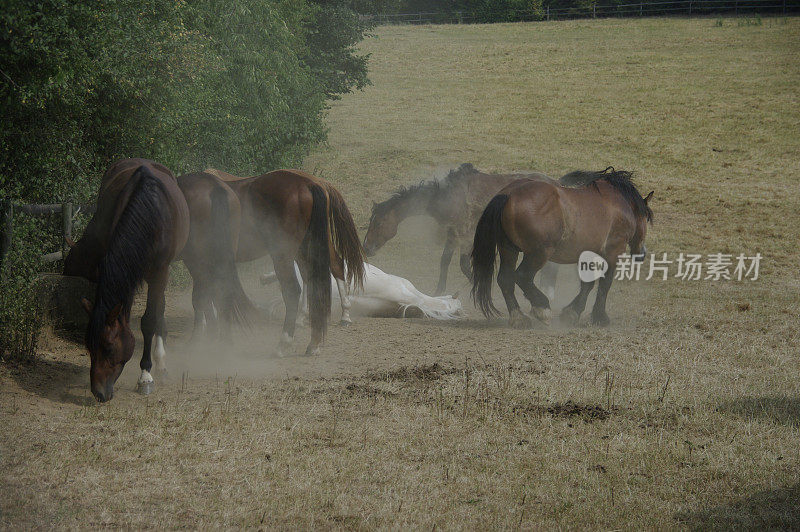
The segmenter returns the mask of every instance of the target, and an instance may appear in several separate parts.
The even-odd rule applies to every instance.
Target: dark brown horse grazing
[[[487,317],[498,313],[491,300],[491,286],[496,255],[499,250],[500,263],[497,279],[507,305],[511,326],[523,328],[531,326],[531,320],[521,311],[514,294],[515,285],[519,286],[532,306],[532,315],[548,324],[550,320],[550,301],[533,283],[534,274],[548,261],[564,264],[576,263],[583,251],[593,251],[608,262],[608,271],[600,280],[592,317],[593,324],[604,326],[610,322],[605,309],[607,295],[613,279],[618,256],[629,246],[632,254],[643,261],[646,250],[644,243],[648,222],[652,222],[652,212],[648,204],[653,192],[643,198],[634,185],[629,172],[617,171],[610,167],[601,172],[574,172],[563,179],[579,179],[590,184],[577,188],[568,188],[542,180],[521,179],[506,186],[491,200],[483,212],[476,228],[472,253],[473,283],[472,295],[476,304]],[[585,307],[588,294],[595,282],[581,282],[579,293],[562,312],[562,317],[575,324]],[[521,263],[517,266],[519,252],[524,254]]]
[[[340,193],[327,181],[298,170],[277,170],[260,176],[241,178],[218,170],[210,169],[205,172],[219,177],[234,191],[241,204],[242,218],[236,257],[236,261],[251,261],[269,253],[272,258],[286,308],[282,337],[278,347],[279,356],[285,355],[291,348],[295,330],[301,290],[294,269],[294,261],[298,264],[302,276],[308,288],[309,319],[312,330],[312,339],[306,350],[306,356],[318,353],[326,331],[331,304],[330,274],[336,278],[341,292],[344,288],[344,280],[349,286],[361,287],[364,275],[364,254],[353,219]]]
[[[82,276],[97,283],[94,304],[83,298],[83,304],[90,317],[86,333],[86,343],[91,359],[90,380],[92,392],[100,402],[112,399],[114,384],[133,353],[135,341],[129,325],[132,301],[138,286],[144,281],[148,283],[147,304],[141,323],[144,340],[139,390],[149,394],[153,386],[151,353],[152,337],[156,334],[156,364],[163,369],[165,328],[164,319],[164,293],[168,277],[168,265],[184,248],[189,230],[189,212],[184,198],[172,173],[162,165],[145,159],[126,159],[113,164],[103,176],[97,200],[97,209],[81,239],[73,246],[65,260],[64,274]]]
[[[177,182],[186,199],[190,214],[191,224],[188,240],[181,256],[193,279],[192,301],[195,312],[195,320],[192,340],[200,340],[207,327],[226,339],[230,338],[230,327],[232,323],[249,326],[252,321],[259,318],[261,314],[252,303],[243,290],[235,263],[241,220],[241,206],[238,198],[231,188],[216,176],[202,172],[177,177]],[[219,312],[214,312],[214,304]]]
[[[452,170],[444,180],[433,180],[409,187],[401,187],[388,200],[373,204],[369,226],[364,239],[364,246],[367,256],[372,256],[389,240],[397,234],[399,224],[408,217],[416,215],[426,215],[435,219],[448,232],[440,262],[439,278],[435,294],[440,296],[445,291],[449,266],[455,249],[460,248],[460,267],[465,276],[471,278],[469,258],[475,226],[487,202],[503,187],[523,177],[549,179],[546,175],[538,173],[514,174],[488,174],[478,171],[472,164],[464,163],[457,170]]]

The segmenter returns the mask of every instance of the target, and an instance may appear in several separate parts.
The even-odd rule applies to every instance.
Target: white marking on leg
[[[150,373],[146,370],[142,370],[142,372],[138,381],[138,384],[142,385],[143,384],[153,383],[154,382],[153,378]]]
[[[346,285],[344,281],[339,279],[335,279],[341,303],[342,315],[341,321],[344,322],[351,323],[350,312],[352,305],[350,298],[347,293],[347,289]]]
[[[156,369],[160,371],[166,371],[165,361],[166,353],[163,339],[161,335],[156,335],[154,340],[155,346],[152,352],[152,357],[155,364]]]

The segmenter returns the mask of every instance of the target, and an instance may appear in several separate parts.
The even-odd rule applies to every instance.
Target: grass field
[[[615,283],[608,298],[612,327],[508,329],[504,320],[486,321],[462,295],[469,317],[456,325],[417,320],[361,319],[350,329],[332,328],[321,358],[267,359],[277,325],[242,340],[235,349],[219,346],[195,353],[184,349],[191,322],[187,294],[171,294],[168,312],[171,380],[146,399],[134,393],[139,355],[125,368],[112,403],[96,406],[88,393],[88,361],[78,341],[49,335],[34,366],[0,365],[0,527],[74,527],[455,528],[800,528],[800,252],[800,18],[767,18],[759,25],[702,18],[580,21],[469,26],[381,27],[362,47],[371,54],[371,86],[332,105],[329,118],[330,142],[307,159],[306,167],[338,184],[360,224],[367,223],[370,202],[383,200],[396,186],[430,178],[467,161],[486,171],[539,170],[556,176],[576,168],[601,169],[609,165],[637,171],[641,191],[655,190],[648,248],[654,253],[762,253],[761,276],[757,281],[660,281]],[[441,246],[427,221],[409,221],[373,262],[432,291]],[[560,298],[569,299],[577,287],[561,283]],[[256,298],[267,298],[251,280],[247,287]],[[464,283],[453,264],[450,286]]]

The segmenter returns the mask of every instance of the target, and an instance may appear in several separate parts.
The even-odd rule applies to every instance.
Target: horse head
[[[106,313],[96,307],[88,300],[82,297],[82,304],[90,318],[90,322],[86,336],[86,345],[91,358],[90,379],[91,391],[99,402],[109,401],[113,396],[114,384],[123,370],[125,364],[132,356],[135,345],[135,339],[129,325],[129,318],[122,310],[122,303],[118,304]]]
[[[371,257],[389,240],[397,234],[399,224],[402,219],[398,214],[396,209],[393,208],[386,202],[379,204],[373,202],[372,213],[366,235],[364,239],[363,246],[367,256]]]

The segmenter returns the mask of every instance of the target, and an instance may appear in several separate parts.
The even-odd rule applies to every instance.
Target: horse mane
[[[108,314],[118,304],[122,304],[124,315],[129,316],[135,292],[143,280],[150,260],[159,242],[159,234],[168,224],[170,212],[164,202],[164,189],[162,184],[147,167],[141,166],[136,171],[126,187],[131,189],[128,201],[121,213],[112,233],[107,250],[99,265],[99,273],[94,305],[86,333],[87,346],[91,350],[97,349]],[[119,193],[122,198],[126,191]]]
[[[630,203],[637,216],[644,216],[648,222],[652,222],[653,217],[653,213],[636,187],[633,180],[633,173],[628,171],[616,170],[612,165],[601,171],[591,171],[577,170],[564,175],[559,179],[559,183],[563,186],[570,187],[582,187],[594,184],[599,180],[605,180]]]
[[[411,198],[425,194],[437,195],[444,188],[450,187],[457,181],[468,175],[479,172],[471,163],[463,163],[456,169],[451,169],[446,177],[442,180],[434,179],[427,181],[422,180],[417,184],[409,186],[401,186],[394,192],[390,198],[373,206],[371,215],[371,219],[377,216],[383,215],[392,210],[400,203]]]
[[[409,186],[401,186],[393,193],[391,197],[384,201],[373,205],[371,219],[377,216],[381,216],[394,209],[400,203],[426,193],[434,193],[438,191],[440,187],[440,183],[436,180],[426,181],[422,180],[417,184]]]

